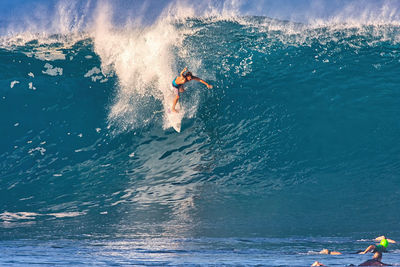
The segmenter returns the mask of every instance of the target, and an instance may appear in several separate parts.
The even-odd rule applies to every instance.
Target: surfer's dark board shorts
[[[179,89],[183,86],[181,85],[179,85],[175,83],[175,81],[176,77],[172,82],[172,84],[174,91],[175,95],[179,95],[178,96],[180,95]]]

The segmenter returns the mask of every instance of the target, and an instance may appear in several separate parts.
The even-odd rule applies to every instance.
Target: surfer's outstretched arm
[[[203,80],[197,77],[194,76],[191,78],[202,83],[207,86],[208,89],[211,89],[212,87],[213,86],[209,84]]]
[[[186,72],[187,68],[186,66],[180,73],[180,76],[183,76],[184,72]]]

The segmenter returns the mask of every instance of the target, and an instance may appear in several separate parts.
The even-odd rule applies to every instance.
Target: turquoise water
[[[238,17],[191,18],[176,20],[166,19],[149,26],[134,26],[122,28],[102,27],[89,32],[50,34],[21,33],[2,36],[0,52],[0,110],[1,114],[0,169],[0,232],[1,264],[25,265],[34,263],[57,265],[230,265],[309,266],[315,259],[331,265],[359,264],[371,256],[351,254],[367,247],[375,236],[383,234],[399,240],[400,200],[399,188],[400,158],[400,90],[400,29],[398,24],[340,24],[312,25],[278,21],[263,17]],[[184,66],[214,86],[212,90],[192,81],[180,100],[185,110],[181,134],[169,127],[164,115],[169,104],[165,97],[170,91],[170,82]],[[390,252],[384,255],[383,262],[400,263],[398,245],[391,245]],[[323,248],[342,251],[345,256],[331,257],[316,254]]]
[[[320,261],[330,266],[347,266],[352,263],[356,265],[370,257],[366,255],[354,254],[354,247],[365,246],[367,242],[355,242],[346,238],[311,238],[307,239],[297,238],[206,238],[199,239],[153,238],[149,239],[89,240],[81,241],[77,240],[37,241],[28,240],[4,242],[0,246],[3,256],[0,261],[2,265],[24,266],[32,264],[40,265],[107,266],[200,266],[308,266],[316,260]],[[345,255],[341,256],[320,255],[315,251],[306,249],[317,249],[322,246],[327,247],[340,246]],[[399,256],[394,253],[387,253],[384,258],[386,262],[396,262]]]

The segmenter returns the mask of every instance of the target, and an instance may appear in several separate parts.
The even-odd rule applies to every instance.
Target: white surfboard
[[[181,109],[179,103],[175,107],[178,112],[174,112],[170,109],[172,108],[168,108],[167,114],[166,114],[170,124],[170,126],[174,128],[174,130],[180,133],[181,129],[181,123],[183,116],[183,109]]]
[[[173,88],[170,89],[172,90],[166,90],[164,93],[164,108],[165,112],[164,123],[164,129],[172,127],[176,132],[180,133],[181,129],[181,122],[183,118],[185,113],[184,108],[180,105],[179,101],[176,105],[175,108],[178,112],[173,112],[172,109],[172,104],[176,96]]]

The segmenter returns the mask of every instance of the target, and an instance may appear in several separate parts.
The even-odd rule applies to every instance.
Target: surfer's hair
[[[190,71],[186,72],[183,76],[186,78],[189,77],[193,77],[192,73]]]

